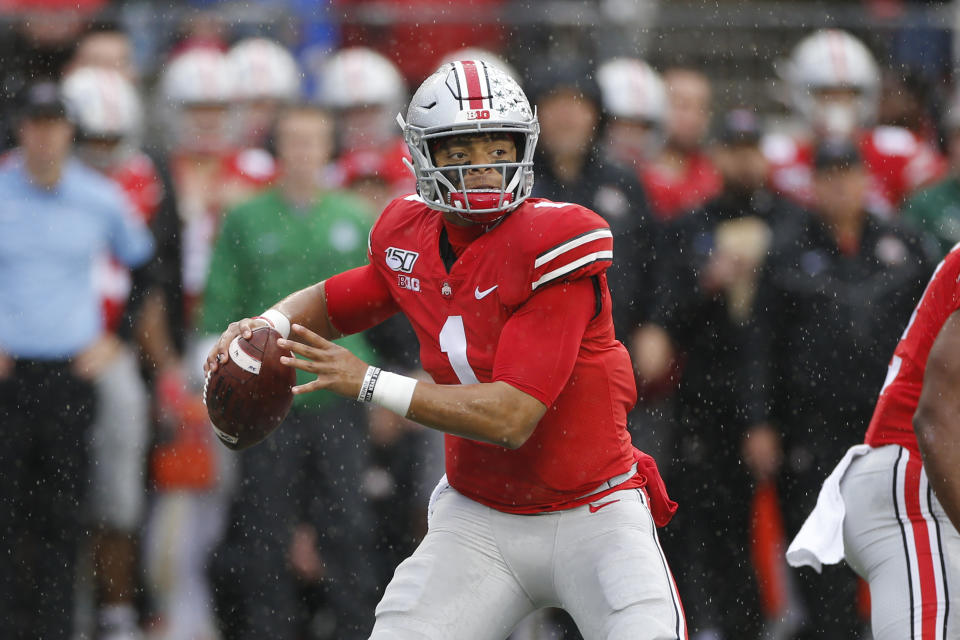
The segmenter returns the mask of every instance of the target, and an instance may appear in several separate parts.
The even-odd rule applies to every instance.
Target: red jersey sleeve
[[[501,299],[508,305],[518,307],[542,289],[553,283],[588,278],[602,273],[611,266],[613,259],[613,237],[607,222],[593,211],[576,204],[534,199],[524,205],[523,215],[506,221],[511,227],[510,233],[521,240],[517,243],[517,251],[504,255],[505,270],[513,274],[501,287]]]
[[[325,285],[327,312],[333,326],[344,335],[357,333],[372,327],[382,322],[399,311],[386,284],[373,266],[368,264],[339,274],[327,279]]]
[[[534,397],[548,406],[552,405],[565,386],[576,362],[585,331],[595,311],[596,299],[593,282],[588,279],[579,279],[572,282],[562,282],[539,291],[514,313],[503,327],[496,351],[492,380],[505,382]]]

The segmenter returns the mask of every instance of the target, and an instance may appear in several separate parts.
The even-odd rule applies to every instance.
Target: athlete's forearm
[[[326,304],[325,281],[322,281],[309,287],[290,294],[272,307],[287,317],[292,324],[300,324],[326,339],[332,340],[343,336],[332,324],[329,317]]]
[[[544,405],[532,397],[503,382],[484,383],[467,385],[441,385],[425,382],[418,382],[407,415],[410,419],[439,431],[512,449],[520,447],[531,435],[546,409]]]

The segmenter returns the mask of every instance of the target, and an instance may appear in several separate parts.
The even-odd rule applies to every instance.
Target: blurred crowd
[[[69,3],[75,11],[8,13],[0,69],[0,418],[3,422],[0,593],[4,637],[185,640],[366,638],[382,587],[423,535],[428,494],[443,472],[442,439],[418,425],[323,392],[298,396],[287,422],[263,444],[235,454],[215,441],[202,402],[202,359],[229,321],[256,315],[287,293],[365,262],[369,229],[389,199],[415,190],[396,116],[421,79],[445,60],[481,58],[517,77],[537,108],[541,125],[533,196],[587,205],[608,220],[615,237],[615,265],[610,276],[617,332],[632,354],[640,399],[629,424],[636,445],[656,458],[681,511],[662,533],[695,638],[864,638],[870,596],[847,567],[827,567],[822,575],[788,569],[782,552],[815,503],[821,483],[849,446],[861,442],[893,348],[938,260],[960,239],[960,104],[945,86],[921,87],[845,30],[806,32],[778,71],[788,113],[775,125],[751,103],[714,114],[715,87],[706,69],[680,65],[656,69],[640,58],[545,57],[532,66],[512,66],[505,27],[478,29],[452,22],[436,39],[392,24],[341,29],[304,17],[296,40],[229,26],[212,11],[191,12],[146,74],[132,27],[94,1]],[[396,318],[343,344],[367,361],[418,376],[418,346],[406,321]],[[515,639],[579,637],[568,619],[548,612],[516,631]],[[307,17],[310,3],[289,3]]]

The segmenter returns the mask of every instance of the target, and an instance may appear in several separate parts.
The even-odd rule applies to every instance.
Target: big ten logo
[[[406,273],[412,272],[413,267],[419,255],[419,253],[394,247],[389,247],[386,251],[386,263],[389,268],[395,271],[400,271]]]
[[[398,275],[398,283],[400,287],[417,292],[421,292],[420,282],[418,278],[402,275]]]
[[[473,110],[466,112],[467,120],[490,120],[491,115],[489,110]]]

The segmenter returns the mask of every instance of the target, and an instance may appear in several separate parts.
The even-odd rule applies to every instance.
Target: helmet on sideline
[[[120,138],[127,139],[136,138],[140,133],[143,121],[143,110],[140,98],[133,84],[120,72],[108,69],[91,67],[80,67],[67,74],[62,82],[62,91],[65,98],[70,104],[78,131],[82,136],[96,138]]]
[[[642,60],[629,58],[613,58],[601,64],[597,71],[597,78],[601,91],[603,108],[608,115],[629,120],[646,122],[655,127],[662,129],[666,119],[668,106],[665,85],[659,74]]]
[[[162,99],[174,106],[201,104],[227,103],[236,97],[235,87],[230,67],[225,56],[217,50],[206,48],[195,48],[178,55],[169,62],[161,80],[161,91]]]
[[[363,47],[352,47],[341,50],[330,57],[324,64],[315,98],[325,107],[336,110],[375,105],[390,107],[391,112],[402,105],[406,92],[406,86],[402,76],[396,66],[385,57],[371,49]]]
[[[502,217],[529,197],[533,186],[533,157],[539,133],[539,124],[527,98],[518,83],[505,72],[480,59],[446,63],[423,82],[411,100],[406,119],[398,114],[397,120],[401,127],[412,158],[411,168],[417,181],[419,194],[429,207],[444,212],[452,212],[471,222],[489,223]],[[502,133],[512,135],[517,140],[517,161],[484,165],[455,165],[438,168],[433,160],[432,145],[444,138],[473,133]],[[497,190],[463,190],[464,172],[471,168],[496,168],[501,174],[501,187]],[[456,186],[449,176],[458,176]]]
[[[265,38],[255,37],[242,40],[234,45],[227,54],[227,60],[230,66],[235,90],[235,97],[242,100],[273,99],[285,102],[291,102],[299,99],[301,90],[301,73],[294,58],[286,48],[274,41]]]

